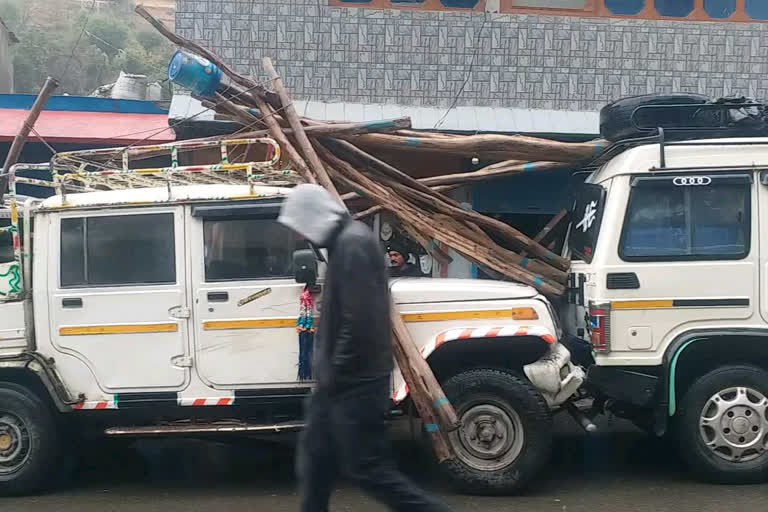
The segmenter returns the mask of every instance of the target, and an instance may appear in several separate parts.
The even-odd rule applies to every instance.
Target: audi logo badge
[[[677,186],[706,186],[711,184],[712,180],[709,176],[681,176],[673,178],[673,184]]]

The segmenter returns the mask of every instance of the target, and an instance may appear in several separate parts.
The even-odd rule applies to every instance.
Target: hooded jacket
[[[283,205],[278,221],[298,233],[317,247],[328,249],[328,265],[323,290],[315,352],[315,369],[319,390],[332,394],[339,394],[363,384],[389,378],[393,365],[387,271],[381,248],[373,233],[365,224],[351,219],[346,209],[321,187],[314,185],[302,185],[295,188]]]

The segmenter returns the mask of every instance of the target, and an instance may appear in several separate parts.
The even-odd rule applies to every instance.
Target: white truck
[[[768,222],[763,217],[768,205],[768,138],[704,140],[648,144],[626,150],[592,174],[581,191],[574,213],[587,229],[572,228],[571,308],[564,308],[567,331],[589,332],[595,360],[588,370],[588,385],[601,404],[659,435],[669,430],[678,436],[682,454],[693,470],[710,480],[740,483],[768,478],[768,297],[768,237],[762,236]]]
[[[675,433],[685,460],[704,477],[721,482],[763,481],[768,475],[768,245],[762,212],[768,210],[768,138],[736,138],[667,142],[660,136],[614,143],[577,194],[569,237],[572,264],[567,300],[558,304],[560,321],[548,299],[527,286],[490,281],[407,279],[392,281],[392,294],[413,336],[457,411],[462,426],[449,434],[457,458],[443,467],[451,481],[475,494],[518,491],[546,465],[551,447],[551,413],[567,409],[588,429],[595,427],[573,402],[591,397],[591,414],[610,412],[627,418],[654,434]],[[26,201],[22,223],[12,220],[10,228],[16,250],[13,261],[0,265],[0,421],[0,493],[30,492],[48,483],[73,431],[89,429],[111,436],[250,434],[300,429],[302,401],[312,385],[297,379],[298,342],[294,323],[303,284],[295,280],[290,255],[304,246],[274,222],[281,198],[291,190],[243,184],[171,185],[200,169],[177,167],[159,172],[169,185],[150,188],[127,169],[110,177],[80,172],[74,176],[81,183],[125,189],[58,195],[40,202]],[[408,391],[398,373],[393,376],[393,410],[408,411]],[[12,192],[11,217],[16,217]]]
[[[302,427],[302,401],[312,384],[298,379],[299,344],[296,329],[299,299],[307,281],[316,281],[304,268],[296,282],[292,254],[307,258],[306,244],[276,222],[281,200],[291,189],[254,184],[255,164],[226,164],[133,170],[127,165],[132,149],[125,149],[122,171],[89,171],[87,166],[68,173],[53,172],[52,180],[60,192],[44,200],[28,199],[21,208],[15,196],[16,184],[43,185],[47,183],[10,174],[10,225],[4,229],[9,248],[0,273],[0,494],[33,492],[62,472],[74,437],[87,430],[113,437],[243,435],[293,431]],[[551,440],[550,411],[573,394],[583,381],[584,371],[568,362],[568,352],[557,342],[562,335],[548,300],[528,286],[510,283],[463,280],[400,279],[391,282],[392,295],[414,339],[452,401],[463,426],[449,434],[457,458],[444,468],[455,484],[479,492],[506,492],[523,486],[547,462]],[[393,410],[405,410],[409,392],[398,372],[393,377]],[[55,170],[66,162],[99,158],[99,151],[82,154],[58,154],[51,163]],[[207,144],[219,146],[274,144],[264,139]],[[189,143],[156,148],[174,155]],[[317,273],[320,293],[323,269],[308,265],[311,274]],[[73,186],[91,191],[70,193]],[[539,385],[524,377],[526,370]],[[272,161],[280,157],[276,145]]]

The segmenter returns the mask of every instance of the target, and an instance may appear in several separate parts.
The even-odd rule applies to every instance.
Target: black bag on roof
[[[659,126],[664,128],[666,140],[684,140],[706,138],[763,136],[768,135],[768,122],[765,105],[744,97],[729,97],[712,101],[705,96],[695,94],[677,93],[675,94],[657,94],[628,97],[613,102],[600,109],[600,131],[602,136],[612,142],[628,139],[657,135]]]

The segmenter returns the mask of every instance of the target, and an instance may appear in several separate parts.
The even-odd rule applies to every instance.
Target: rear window
[[[172,213],[154,214],[107,216],[84,218],[65,218],[61,220],[61,287],[115,286],[176,283],[175,257],[174,218]]]
[[[718,259],[742,259],[749,253],[750,237],[750,193],[751,175],[702,176],[684,175],[659,177],[637,178],[633,182],[620,245],[620,256],[627,261],[713,260]]]
[[[572,222],[569,240],[569,246],[575,259],[580,259],[591,264],[600,229],[605,197],[605,190],[602,186],[594,184],[582,184],[577,194],[572,213]]]

